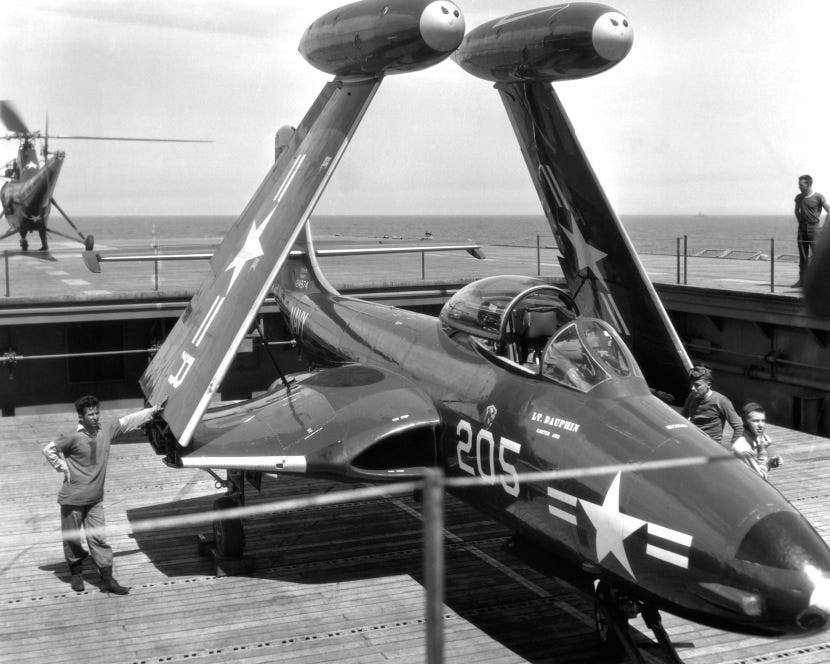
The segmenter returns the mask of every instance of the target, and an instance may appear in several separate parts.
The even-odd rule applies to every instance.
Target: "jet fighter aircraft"
[[[626,17],[604,5],[573,3],[503,17],[478,27],[463,40],[464,17],[450,0],[362,0],[325,15],[308,27],[299,49],[311,64],[334,75],[285,144],[271,170],[210,261],[212,271],[140,379],[147,401],[167,406],[149,432],[152,446],[173,467],[228,470],[229,491],[217,508],[244,502],[244,477],[289,473],[365,482],[420,477],[425,466],[441,467],[449,477],[480,477],[482,485],[451,490],[515,530],[527,545],[596,595],[598,635],[637,658],[625,623],[640,610],[672,661],[679,661],[660,623],[660,609],[722,629],[768,636],[805,635],[827,627],[830,610],[830,550],[805,519],[773,488],[655,396],[658,391],[680,395],[689,361],[622,228],[593,173],[551,84],[602,72],[621,62],[632,46],[632,29]],[[495,83],[561,250],[568,292],[538,277],[496,276],[470,283],[449,300],[437,318],[339,295],[321,273],[306,220],[384,76],[421,69],[445,58],[457,48],[455,59],[467,72]],[[251,401],[208,408],[263,298],[272,289],[297,344],[321,369],[296,375]],[[691,456],[711,460],[705,465],[610,473],[576,479],[543,481],[522,479],[527,472],[676,460]],[[226,555],[242,552],[242,524],[216,520],[217,543]]]

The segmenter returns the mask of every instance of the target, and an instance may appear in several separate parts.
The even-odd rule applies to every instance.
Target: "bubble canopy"
[[[506,360],[508,365],[585,393],[598,384],[614,378],[643,377],[639,367],[628,349],[611,326],[599,319],[579,317],[578,308],[568,293],[538,278],[510,275],[483,279],[472,283],[462,289],[445,304],[439,317],[448,333],[465,333],[501,362]]]
[[[610,379],[634,377],[642,377],[641,371],[627,347],[608,324],[598,319],[588,318],[579,318],[563,327],[554,335],[545,348],[540,363],[540,370],[543,377],[566,386],[585,392],[597,385]]]
[[[540,328],[544,319],[551,334],[562,325],[578,316],[578,309],[570,296],[564,291],[538,278],[516,275],[508,275],[485,278],[467,285],[446,302],[439,317],[444,326],[454,331],[462,332],[493,342],[505,342],[505,336],[524,322],[527,312],[538,313]]]

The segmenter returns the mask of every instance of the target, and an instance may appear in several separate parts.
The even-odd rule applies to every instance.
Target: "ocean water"
[[[710,216],[622,215],[621,220],[638,252],[646,254],[675,254],[678,239],[685,236],[690,254],[706,249],[733,249],[769,253],[773,238],[775,254],[796,254],[794,217],[785,215],[716,215]],[[543,244],[553,243],[551,231],[543,215],[459,215],[437,216],[431,215],[353,216],[312,216],[312,229],[318,237],[335,235],[364,238],[400,238],[404,240],[420,240],[428,231],[435,241],[456,242],[470,240],[484,244],[526,246],[535,246],[539,235]],[[217,242],[232,224],[236,217],[226,216],[131,216],[127,217],[90,217],[74,219],[82,230],[95,235],[97,246],[118,245],[122,240],[133,244],[176,244]]]

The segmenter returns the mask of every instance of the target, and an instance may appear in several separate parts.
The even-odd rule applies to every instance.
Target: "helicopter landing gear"
[[[21,237],[20,242],[20,246],[22,251],[28,251],[29,244],[25,237]]]
[[[90,234],[87,234],[84,239],[84,246],[87,251],[92,251],[94,248],[94,236]]]
[[[663,626],[659,612],[652,607],[643,604],[613,589],[606,582],[595,582],[595,630],[603,649],[608,655],[615,656],[627,655],[630,661],[636,664],[643,664],[645,661],[638,646],[632,638],[628,626],[630,619],[641,613],[646,624],[653,632],[667,661],[673,664],[683,664]]]
[[[40,237],[41,243],[40,251],[49,251],[48,244],[47,234],[45,230],[39,230],[38,232]]]
[[[244,472],[228,470],[227,480],[223,480],[213,472],[208,470],[215,478],[217,486],[227,488],[227,494],[214,501],[213,509],[217,517],[212,523],[212,532],[198,535],[198,552],[200,556],[213,558],[217,576],[223,576],[249,573],[253,567],[251,561],[244,557],[245,537],[242,521],[239,517],[221,518],[221,511],[244,505]]]

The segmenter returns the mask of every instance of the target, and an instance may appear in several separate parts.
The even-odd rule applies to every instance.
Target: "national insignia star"
[[[276,208],[274,208],[268,216],[258,228],[255,219],[252,223],[251,228],[241,248],[234,258],[229,263],[225,271],[233,270],[226,294],[229,293],[234,284],[246,263],[250,261],[258,258],[264,254],[261,244],[259,239],[271,219]]]
[[[624,546],[624,540],[648,522],[619,512],[619,498],[621,473],[617,473],[607,492],[601,506],[582,499],[578,500],[596,531],[596,549],[597,561],[601,562],[608,555],[613,555],[632,577],[636,578],[628,560]]]
[[[572,221],[573,230],[567,230],[563,225],[562,230],[568,238],[574,250],[579,271],[589,268],[596,277],[605,285],[604,279],[597,265],[607,254],[597,249],[586,242],[576,222]]]

